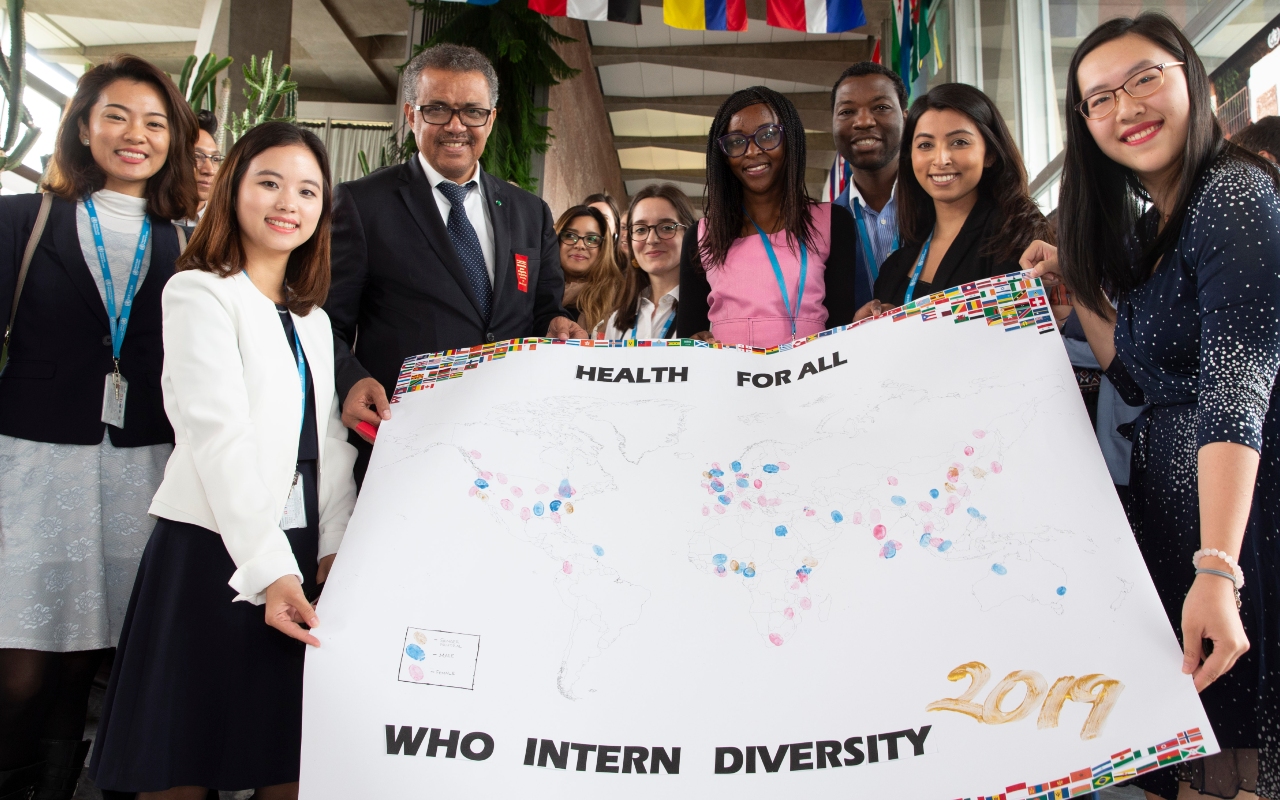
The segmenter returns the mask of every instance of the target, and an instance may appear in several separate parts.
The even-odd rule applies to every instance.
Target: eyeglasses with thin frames
[[[220,154],[210,155],[196,151],[194,155],[196,166],[199,167],[206,161],[210,162],[216,167],[220,165],[226,157]]]
[[[749,135],[738,133],[732,133],[719,137],[717,141],[723,153],[730,158],[737,158],[745,155],[749,147],[749,142],[754,141],[759,149],[763,151],[769,151],[775,149],[783,143],[783,125],[775,123],[768,123],[760,127],[753,133]]]
[[[1129,77],[1122,85],[1113,89],[1095,93],[1077,104],[1076,108],[1082,116],[1091,121],[1096,121],[1107,117],[1114,112],[1118,105],[1117,99],[1119,90],[1136,99],[1152,95],[1162,87],[1164,80],[1164,72],[1168,67],[1185,66],[1185,62],[1169,62],[1159,64],[1142,70]]]
[[[647,240],[651,231],[655,232],[660,240],[671,240],[679,230],[688,227],[681,223],[665,222],[654,225],[631,225],[629,236],[634,241],[642,241]]]
[[[452,119],[456,115],[465,127],[481,127],[488,121],[493,109],[473,107],[455,108],[439,104],[428,104],[415,107],[426,123],[437,125],[448,125]]]
[[[559,241],[564,244],[573,247],[581,240],[588,249],[595,249],[600,247],[603,242],[603,237],[599,234],[590,233],[592,234],[580,235],[570,231],[566,231],[559,234]]]

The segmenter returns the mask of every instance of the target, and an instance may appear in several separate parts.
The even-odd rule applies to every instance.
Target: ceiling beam
[[[706,171],[702,169],[675,169],[659,170],[637,169],[622,169],[622,176],[624,181],[635,180],[655,180],[678,181],[697,183],[703,183],[706,179]],[[827,176],[827,169],[810,167],[805,170],[806,183],[816,182],[820,184]]]
[[[611,47],[592,47],[593,62],[596,67],[639,62],[744,75],[766,75],[772,79],[824,85],[833,84],[847,66],[870,57],[871,51],[870,39],[755,44],[703,45],[633,48]]]
[[[608,96],[604,98],[606,112],[615,112],[644,109],[713,117],[728,95],[706,95],[704,96],[656,97],[644,98],[634,97]],[[795,105],[805,128],[818,131],[829,130],[831,126],[831,113],[829,105],[829,94],[824,92],[794,93],[786,95]]]
[[[708,139],[702,136],[690,137],[682,137],[614,136],[614,142],[618,149],[641,147],[656,147],[683,151],[705,153]],[[832,137],[829,133],[806,133],[806,148],[810,155],[820,152],[835,152]]]

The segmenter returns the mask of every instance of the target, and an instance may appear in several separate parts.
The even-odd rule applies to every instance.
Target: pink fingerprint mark
[[[702,515],[705,516],[709,516],[710,512],[710,508],[704,505],[702,508]]]
[[[986,433],[983,429],[976,429],[972,431],[972,435],[976,438],[981,439],[985,437]]]
[[[475,496],[478,492],[478,488],[473,485],[468,488],[468,496]]]
[[[808,509],[804,512],[806,517],[811,517],[816,516],[816,510],[812,509]]]
[[[522,497],[523,491],[520,487],[516,486],[512,487],[510,491],[512,495],[518,498]]]
[[[964,450],[965,456],[972,456],[975,452],[973,446],[965,446]]]
[[[501,500],[500,504],[503,510],[510,511],[513,507],[513,505],[509,499],[505,498]]]
[[[998,474],[1003,471],[1003,467],[1001,463],[997,461],[993,461],[990,465],[991,472]]]
[[[761,489],[763,485],[763,481],[760,479],[755,479],[753,483],[754,488]]]
[[[527,507],[523,507],[520,512],[521,519],[527,521],[531,518],[532,515],[530,509]]]
[[[782,613],[785,619],[790,620],[794,618],[795,614],[794,610],[790,607],[787,607]]]
[[[809,578],[809,574],[801,572],[797,577],[797,580],[801,583],[807,583]]]
[[[508,478],[502,473],[497,473],[495,476],[499,483],[504,484],[508,483]]]
[[[540,484],[535,489],[536,493],[540,495],[545,494],[550,490],[545,484]]]
[[[725,512],[724,507],[721,505],[717,505],[713,508],[715,508],[716,513],[721,514],[723,515]]]
[[[934,524],[931,522],[926,522],[923,526],[924,532],[928,533],[932,533],[934,530]]]
[[[869,521],[874,524],[880,522],[881,518],[881,514],[879,509],[873,509],[869,514]]]
[[[554,522],[559,523],[561,520],[561,515],[557,512],[551,512],[549,516]]]
[[[942,544],[944,540],[940,537],[932,537],[928,543],[935,548]]]
[[[774,507],[781,505],[782,501],[781,498],[776,497],[769,500],[769,506]]]
[[[784,641],[780,635],[776,633],[770,633],[768,639],[769,637],[770,642],[776,646],[781,646]]]
[[[480,471],[480,477],[486,480],[492,479],[493,475],[490,471]]]
[[[762,494],[758,496],[757,501],[760,506],[768,506],[768,501],[765,495]]]
[[[902,550],[902,543],[896,540],[891,540],[888,544],[893,546],[894,550]]]
[[[780,470],[785,471],[790,469],[789,463],[780,461],[776,463]]]
[[[854,512],[852,518],[853,524],[862,525],[863,519],[861,512]]]
[[[899,481],[895,476],[889,476],[887,479],[888,484],[892,486],[898,485]]]
[[[887,528],[882,524],[877,524],[873,529],[873,536],[878,540],[883,540],[887,534]]]
[[[790,587],[791,590],[797,590],[801,587],[798,581],[797,582],[793,582]]]
[[[918,506],[922,511],[927,512],[932,511],[932,505],[927,501],[919,501]]]
[[[711,464],[711,468],[714,469],[719,469],[720,467],[719,462],[712,462]]]
[[[740,504],[742,508],[748,510],[752,510],[752,505],[749,500],[743,500]]]
[[[812,606],[812,602],[809,598],[805,597],[800,599],[799,604],[803,610],[810,610]]]
[[[561,568],[564,574],[572,574],[573,570],[573,565],[568,561],[564,561]]]
[[[417,681],[421,681],[424,676],[422,669],[416,665],[410,665],[408,669],[409,674],[412,680]]]
[[[476,450],[472,450],[468,453],[472,458],[479,459],[482,457],[481,453]]]

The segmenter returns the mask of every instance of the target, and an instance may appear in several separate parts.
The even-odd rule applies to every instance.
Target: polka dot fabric
[[[1225,748],[1259,748],[1258,796],[1280,799],[1280,486],[1280,415],[1275,398],[1280,356],[1280,199],[1269,177],[1257,167],[1223,155],[1206,174],[1194,194],[1179,239],[1152,276],[1119,305],[1115,341],[1118,357],[1107,372],[1128,402],[1152,404],[1136,424],[1131,486],[1130,522],[1174,630],[1180,630],[1182,604],[1194,578],[1190,555],[1200,546],[1197,455],[1201,446],[1218,441],[1242,444],[1262,453],[1240,562],[1247,576],[1241,616],[1252,647],[1230,672],[1200,695],[1220,743]],[[1174,798],[1168,787],[1143,786],[1165,797]]]
[[[486,321],[490,318],[493,296],[483,252],[476,231],[465,213],[464,202],[467,194],[478,185],[473,180],[462,186],[450,181],[441,181],[436,187],[445,195],[451,205],[447,226],[448,234],[461,261]]]

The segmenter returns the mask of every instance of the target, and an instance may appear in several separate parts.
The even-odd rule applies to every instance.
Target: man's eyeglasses
[[[759,149],[763,151],[769,151],[777,148],[783,142],[783,125],[771,123],[762,126],[749,136],[738,133],[732,133],[719,137],[718,142],[723,153],[730,158],[738,158],[747,152],[750,142],[754,141]]]
[[[464,126],[471,127],[482,127],[488,120],[494,109],[471,107],[454,109],[446,105],[435,104],[415,106],[426,123],[437,125],[448,125],[455,114]]]
[[[210,162],[216,167],[222,163],[225,158],[223,155],[208,155],[197,151],[194,154],[196,166],[199,167],[206,161]]]
[[[680,223],[661,223],[653,226],[647,225],[632,225],[630,228],[630,238],[635,241],[643,241],[647,239],[651,231],[656,232],[659,239],[666,240],[672,239],[680,229],[688,227]]]
[[[1170,62],[1156,65],[1141,71],[1127,79],[1123,85],[1114,89],[1096,93],[1091,95],[1076,106],[1077,110],[1087,119],[1096,121],[1105,118],[1115,111],[1118,104],[1117,95],[1122,90],[1135,99],[1152,95],[1163,86],[1165,68],[1183,66],[1185,62]]]
[[[599,234],[589,233],[591,234],[581,235],[570,231],[566,231],[559,234],[559,241],[564,244],[570,246],[574,246],[581,240],[587,248],[594,249],[599,248],[603,241],[603,237]]]

